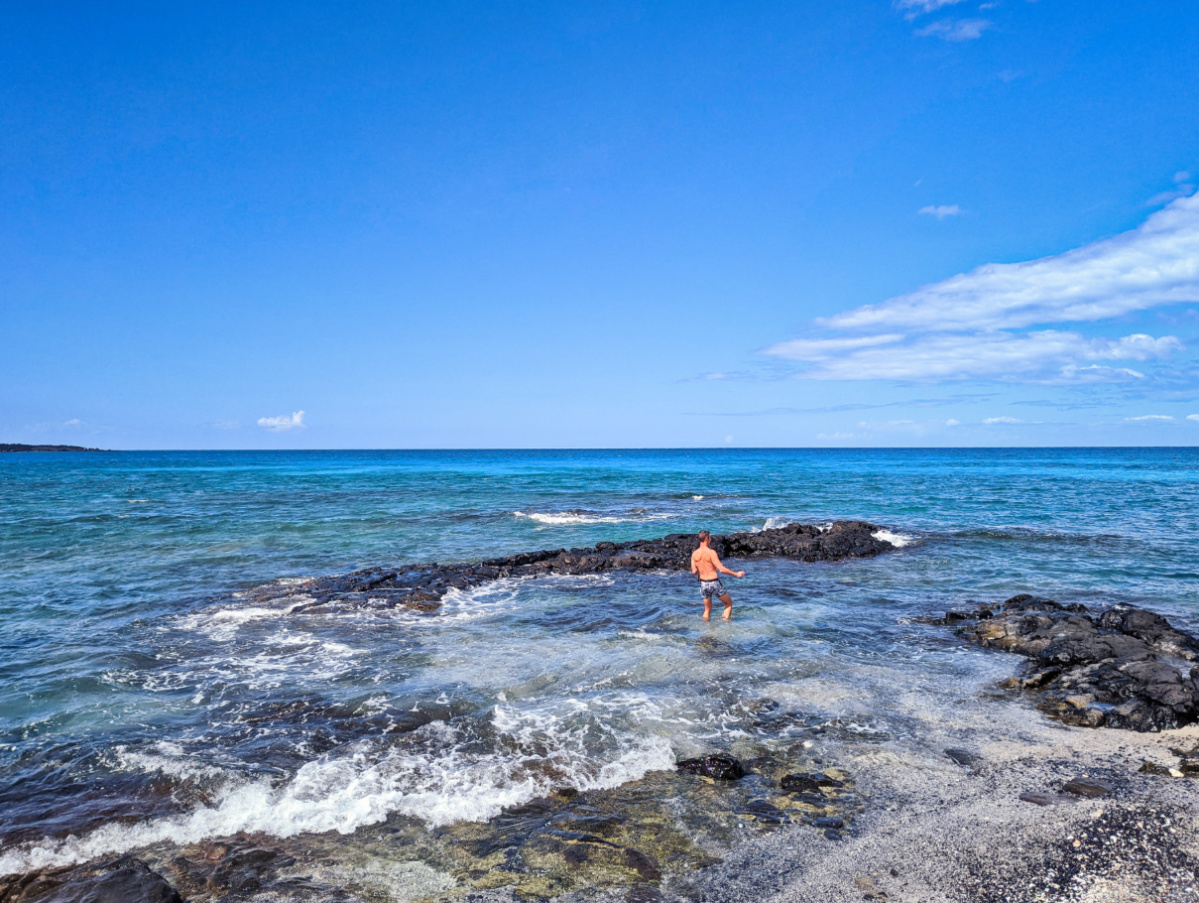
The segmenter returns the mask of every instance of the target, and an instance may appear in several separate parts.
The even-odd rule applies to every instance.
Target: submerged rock
[[[738,760],[730,756],[719,754],[710,754],[703,756],[679,761],[676,766],[679,771],[703,776],[718,780],[737,780],[745,775],[744,768]]]
[[[781,789],[791,792],[818,792],[824,787],[841,788],[845,783],[820,772],[809,772],[807,773],[796,773],[785,775],[780,781]]]
[[[299,603],[290,610],[294,613],[328,607],[360,609],[401,607],[428,612],[436,611],[449,590],[466,590],[500,578],[557,575],[585,575],[619,571],[686,570],[699,540],[691,533],[618,543],[601,542],[592,547],[533,551],[474,563],[413,565],[392,569],[376,568],[343,575],[317,578],[294,587],[293,592],[316,599]],[[712,536],[710,545],[724,559],[788,558],[809,563],[871,557],[895,549],[894,545],[873,535],[883,528],[861,521],[839,521],[826,528],[795,523],[779,528]]]
[[[37,873],[7,880],[0,884],[0,899],[7,903],[23,903],[35,900],[39,903],[182,903],[182,897],[161,875],[154,871],[144,862],[131,856],[126,857],[95,867],[81,867],[45,873]]]
[[[978,644],[1024,655],[1031,660],[1026,676],[1005,682],[1005,687],[1040,692],[1039,708],[1067,724],[1095,727],[1107,726],[1144,732],[1175,728],[1199,720],[1199,665],[1184,674],[1160,656],[1192,661],[1199,657],[1199,640],[1174,628],[1159,614],[1129,607],[1119,607],[1092,614],[1081,604],[1062,605],[1052,600],[1025,594],[1011,598],[999,606],[984,606],[973,613],[951,612],[933,624],[956,625],[958,635]]]

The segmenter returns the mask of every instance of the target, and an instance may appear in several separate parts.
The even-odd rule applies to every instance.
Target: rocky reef
[[[957,626],[957,635],[983,646],[1018,653],[1030,659],[1025,676],[1008,680],[1006,688],[1037,693],[1039,709],[1067,724],[1094,727],[1105,726],[1145,732],[1176,728],[1199,720],[1199,666],[1188,666],[1199,658],[1199,640],[1172,627],[1164,617],[1145,610],[1124,606],[1093,612],[1080,604],[1063,605],[1049,599],[1023,594],[996,606],[982,605],[972,611],[952,611],[931,623]]]
[[[343,575],[317,578],[294,588],[316,601],[297,605],[292,612],[324,608],[387,608],[404,607],[421,611],[436,611],[443,596],[452,589],[466,590],[500,578],[598,574],[616,571],[688,570],[690,557],[698,544],[694,533],[618,543],[604,542],[585,548],[542,550],[464,564],[417,564],[395,569],[374,568]],[[825,527],[793,523],[784,527],[712,536],[711,545],[722,559],[785,558],[807,562],[820,562],[869,557],[894,549],[893,544],[874,537],[881,527],[861,521],[840,521]]]

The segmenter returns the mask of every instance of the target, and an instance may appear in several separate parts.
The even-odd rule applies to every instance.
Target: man
[[[713,596],[718,596],[724,605],[723,620],[731,620],[732,599],[719,580],[720,573],[740,578],[745,576],[745,571],[733,571],[723,566],[714,550],[710,548],[710,532],[702,529],[698,535],[700,546],[691,555],[691,571],[700,581],[704,607],[703,620],[710,620]]]

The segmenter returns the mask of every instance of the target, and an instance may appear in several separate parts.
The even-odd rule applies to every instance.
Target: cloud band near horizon
[[[1051,328],[1057,324],[1094,322],[1157,307],[1199,302],[1199,194],[1177,199],[1131,231],[1056,255],[1021,263],[989,264],[875,305],[867,305],[814,322],[826,335],[776,343],[763,350],[765,354],[808,364],[800,378],[841,380],[884,379],[933,381],[958,378],[1000,378],[1046,381],[1107,381],[1145,378],[1139,370],[1097,363],[1154,360],[1178,353],[1184,346],[1177,337],[1135,333],[1117,339],[1089,337],[1077,331]]]

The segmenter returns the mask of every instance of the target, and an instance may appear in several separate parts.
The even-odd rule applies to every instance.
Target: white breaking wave
[[[203,609],[182,617],[177,625],[186,630],[193,630],[203,634],[211,639],[222,641],[231,639],[242,626],[260,620],[278,618],[288,613],[288,609],[283,609],[254,606]]]
[[[388,747],[370,739],[304,765],[288,782],[275,788],[268,780],[248,780],[232,771],[225,773],[230,783],[213,805],[128,826],[110,823],[85,835],[29,843],[0,852],[0,876],[63,866],[166,841],[181,845],[242,832],[288,837],[304,833],[351,833],[361,827],[382,822],[393,813],[417,817],[434,827],[460,821],[483,822],[508,809],[567,785],[582,790],[607,789],[642,778],[648,771],[672,769],[675,759],[671,744],[663,737],[619,737],[608,731],[611,748],[601,761],[584,745],[589,728],[577,712],[518,712],[498,706],[491,720],[506,739],[493,747],[506,752],[480,751],[465,729],[439,720],[413,733],[405,746]],[[125,762],[136,769],[178,774],[186,769],[171,760],[179,750],[162,743],[149,755],[122,754]]]
[[[551,513],[514,511],[514,516],[531,520],[546,525],[562,525],[636,523],[671,519],[672,515],[664,513],[633,513],[622,515],[611,515],[586,512],[569,512]]]
[[[790,518],[782,517],[768,517],[765,522],[761,527],[752,528],[751,533],[759,533],[768,529],[776,529],[784,527],[792,522]]]
[[[873,538],[889,543],[897,548],[901,548],[915,542],[915,537],[909,535],[893,533],[887,530],[883,529],[872,534]]]

